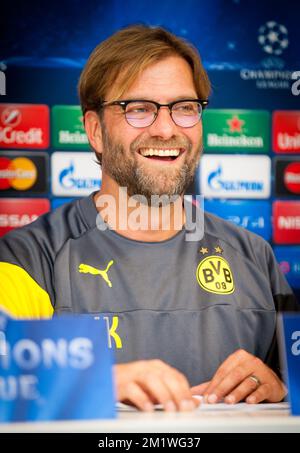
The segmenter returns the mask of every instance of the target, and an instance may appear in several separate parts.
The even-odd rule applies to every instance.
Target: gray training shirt
[[[216,370],[229,354],[241,348],[261,358],[278,373],[278,358],[275,334],[277,310],[297,310],[297,303],[274,258],[270,245],[260,237],[210,214],[205,214],[204,237],[200,241],[190,242],[185,241],[185,229],[167,241],[147,243],[128,239],[111,230],[101,231],[96,227],[97,212],[92,195],[63,206],[23,228],[12,231],[0,240],[0,262],[12,265],[11,279],[15,270],[22,268],[39,291],[43,290],[52,304],[55,314],[82,313],[95,315],[97,322],[103,323],[108,333],[108,347],[114,349],[116,361],[121,363],[135,360],[159,358],[183,372],[192,386],[211,379]],[[12,301],[8,309],[15,313]]]

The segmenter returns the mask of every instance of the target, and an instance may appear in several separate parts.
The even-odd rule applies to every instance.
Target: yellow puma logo
[[[109,281],[108,273],[107,275],[109,269],[112,265],[114,262],[112,259],[108,264],[105,270],[101,270],[89,265],[81,263],[78,269],[80,273],[86,273],[94,275],[100,275],[105,281],[107,283],[109,287],[112,287],[112,284],[110,280]]]

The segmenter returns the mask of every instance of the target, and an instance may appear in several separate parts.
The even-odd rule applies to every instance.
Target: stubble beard
[[[152,139],[151,143],[147,143],[139,137],[130,144],[130,153],[128,156],[122,144],[114,142],[109,135],[104,124],[102,122],[102,136],[104,149],[102,155],[102,165],[103,169],[109,176],[115,180],[120,187],[126,187],[128,196],[143,195],[147,200],[148,204],[151,203],[151,198],[154,194],[160,197],[173,198],[182,195],[193,181],[196,169],[198,167],[202,148],[202,142],[200,142],[197,152],[192,152],[192,143],[185,137],[175,137],[169,141],[165,141]],[[180,168],[172,168],[171,165],[164,168],[163,164],[158,170],[149,170],[149,165],[138,162],[136,156],[137,150],[141,147],[158,147],[161,146],[165,148],[181,147],[186,149],[186,160]]]

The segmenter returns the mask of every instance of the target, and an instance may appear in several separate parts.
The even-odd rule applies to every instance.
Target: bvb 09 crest
[[[234,283],[232,272],[228,263],[223,257],[219,256],[208,256],[200,262],[197,268],[196,274],[197,280],[202,289],[209,292],[217,294],[229,294],[233,293],[235,288]]]

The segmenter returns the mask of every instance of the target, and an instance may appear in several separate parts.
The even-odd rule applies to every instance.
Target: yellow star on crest
[[[199,252],[203,254],[204,255],[208,253],[208,248],[204,247],[201,247],[199,250]]]
[[[223,253],[223,249],[219,246],[215,246],[217,247],[214,247],[215,252],[218,253],[222,254]]]

